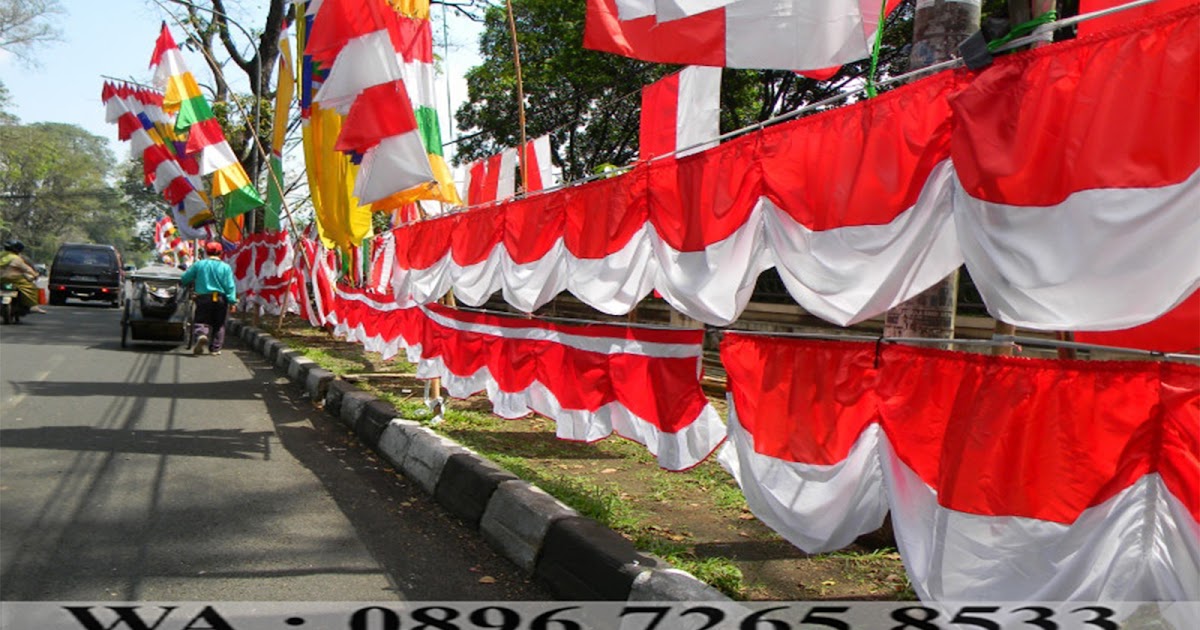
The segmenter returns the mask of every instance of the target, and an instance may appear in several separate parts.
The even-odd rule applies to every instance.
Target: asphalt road
[[[120,349],[119,310],[73,302],[0,329],[0,600],[74,601],[419,601],[550,600],[549,594],[491,549],[471,530],[447,515],[414,485],[389,471],[259,357],[232,339],[223,355],[194,357],[179,347],[142,344]]]

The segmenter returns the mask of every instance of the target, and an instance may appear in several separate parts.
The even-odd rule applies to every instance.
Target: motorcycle
[[[12,283],[6,282],[0,283],[0,320],[5,324],[15,324],[19,323],[21,317],[25,316],[29,312],[29,308],[23,304],[20,298],[20,294]]]

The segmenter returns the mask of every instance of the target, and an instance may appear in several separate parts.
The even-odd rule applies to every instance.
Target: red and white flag
[[[767,68],[791,70],[816,70],[837,66],[869,56],[879,21],[882,0],[703,0],[694,3],[677,0],[588,0],[584,47],[653,62],[743,68]],[[890,12],[901,0],[886,0],[886,10]]]
[[[550,135],[544,135],[525,143],[525,157],[527,174],[525,183],[527,192],[540,191],[558,185],[554,181],[550,139]]]
[[[673,154],[687,148],[683,155],[701,151],[715,145],[715,139],[719,134],[721,67],[689,66],[681,71],[670,75],[642,89],[639,141],[639,159],[645,160],[660,155]]]
[[[718,457],[737,479],[755,516],[809,553],[839,548],[877,528],[890,510],[899,552],[920,600],[963,601],[1131,601],[1190,600],[1200,586],[1200,367],[1183,363],[1067,361],[981,355],[873,343],[816,341],[727,334],[720,349],[730,391],[730,441]]]

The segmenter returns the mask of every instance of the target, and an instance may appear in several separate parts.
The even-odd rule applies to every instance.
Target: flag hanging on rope
[[[690,66],[643,88],[642,95],[639,142],[639,159],[648,159],[658,155],[673,154],[684,149],[689,149],[680,156],[697,152],[714,146],[719,130],[721,67]]]
[[[414,111],[402,80],[400,59],[392,41],[400,36],[400,18],[384,0],[325,0],[317,12],[304,51],[318,63],[330,70],[313,100],[346,116],[334,147],[362,163],[355,179],[353,193],[362,203],[373,203],[401,191],[435,181],[421,138]]]
[[[118,138],[130,141],[133,155],[142,158],[145,184],[152,187],[170,203],[174,223],[185,238],[211,238],[210,224],[216,221],[205,197],[200,190],[202,185],[198,177],[190,176],[176,157],[174,145],[166,141],[159,132],[162,117],[161,94],[148,90],[106,82],[102,89],[102,99],[105,104],[107,121],[118,124]]]
[[[730,389],[729,442],[718,457],[737,480],[755,516],[809,553],[839,548],[880,526],[889,511],[900,553],[916,594],[923,601],[1150,601],[1187,599],[1200,588],[1200,464],[1200,368],[1180,362],[1069,361],[983,355],[873,343],[786,339],[727,333],[720,347]]]
[[[879,22],[881,0],[779,0],[768,2],[745,0],[703,0],[699,2],[659,2],[648,0],[588,0],[583,47],[648,61],[693,65],[794,70],[821,70],[869,57]],[[886,12],[893,10],[901,0],[886,0]]]
[[[212,175],[211,196],[223,198],[226,219],[241,214],[264,204],[227,141],[218,121],[185,62],[169,30],[164,21],[150,61],[156,85],[164,91],[163,109],[169,115],[175,115],[175,133],[181,138],[186,137],[186,153],[197,156],[200,175]]]

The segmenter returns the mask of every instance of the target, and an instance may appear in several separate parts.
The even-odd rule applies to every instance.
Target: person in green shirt
[[[205,247],[206,257],[187,268],[180,279],[184,285],[192,285],[195,304],[193,335],[194,342],[193,353],[199,356],[207,349],[210,354],[219,355],[224,342],[225,328],[228,313],[235,308],[237,301],[236,285],[232,267],[222,260],[223,248],[219,242],[208,242]]]

